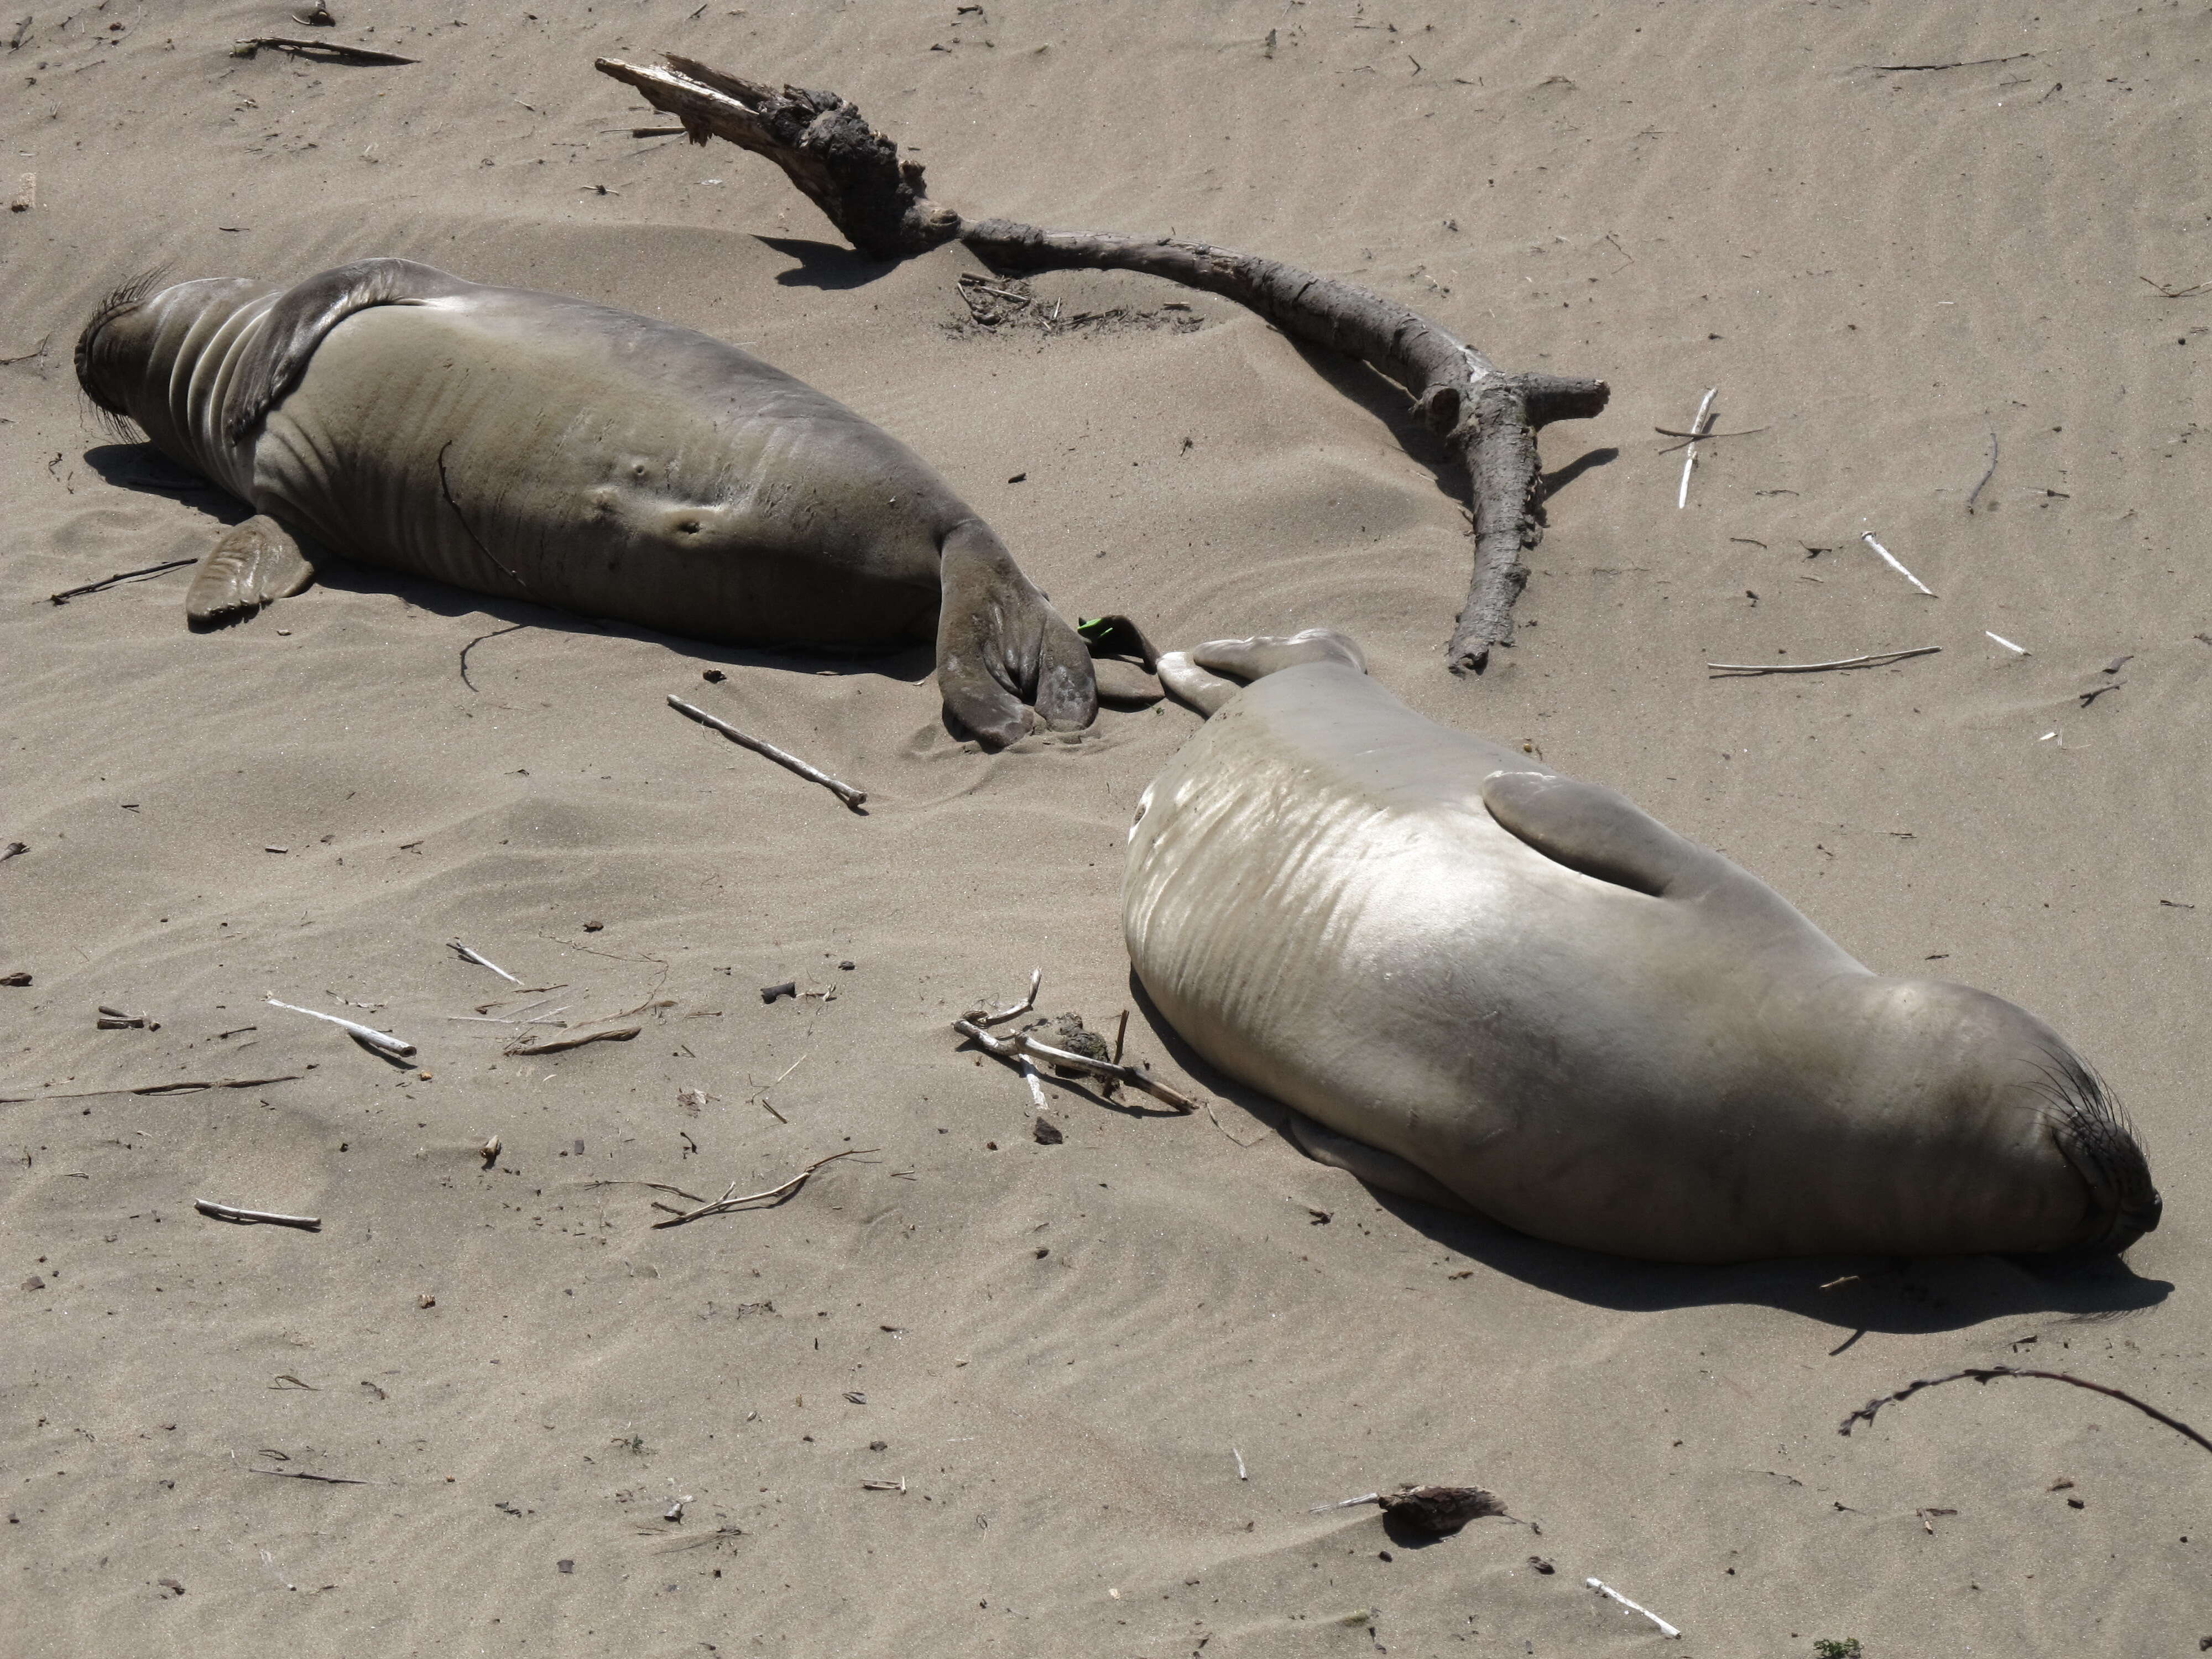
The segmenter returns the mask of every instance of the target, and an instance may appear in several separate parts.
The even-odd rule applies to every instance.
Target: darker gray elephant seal
[[[288,289],[245,278],[131,285],[110,296],[85,328],[76,348],[79,382],[99,408],[135,422],[161,450],[252,505],[259,515],[224,537],[196,577],[186,604],[196,623],[227,621],[310,583],[315,548],[472,589],[727,642],[868,644],[933,638],[945,708],[979,736],[1003,744],[1031,726],[1025,702],[1053,728],[1080,728],[1096,717],[1096,686],[1088,652],[981,519],[905,446],[833,400],[750,354],[695,331],[570,297],[475,284],[411,261],[378,258],[327,270]]]
[[[2047,1025],[2000,999],[1955,984],[1872,974],[1743,869],[1673,833],[1612,791],[1554,775],[1514,752],[1419,718],[1367,677],[1350,641],[1317,631],[1291,640],[1223,641],[1161,659],[1161,678],[1211,718],[1147,789],[1131,836],[1122,899],[1126,939],[1138,975],[1169,1022],[1208,1060],[1319,1121],[1318,1152],[1378,1184],[1480,1212],[1543,1238],[1635,1256],[1705,1263],[1832,1252],[1919,1255],[2124,1249],[2157,1223],[2160,1207],[2142,1152],[2095,1075]],[[1206,670],[1255,678],[1242,690]]]

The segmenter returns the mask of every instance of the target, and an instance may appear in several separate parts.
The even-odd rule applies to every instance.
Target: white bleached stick
[[[509,982],[520,985],[522,981],[459,941],[449,941],[449,948],[454,949],[462,959],[485,967]]]
[[[1027,1085],[1035,1109],[1040,1113],[1048,1112],[1049,1105],[1033,1062],[1025,1053],[1018,1060],[1018,1068]]]
[[[2020,656],[2025,656],[2031,653],[2026,648],[1992,631],[1985,629],[1985,636],[1990,639],[2002,647]]]
[[[1595,1577],[1588,1577],[1585,1583],[1591,1589],[1650,1620],[1667,1639],[1680,1639],[1682,1632],[1659,1616],[1620,1594]]]
[[[1033,969],[1027,994],[1021,1001],[994,1013],[980,1007],[969,1011],[965,1017],[971,1021],[984,1026],[994,1025],[1031,1011],[1035,1006],[1041,986],[1042,968]]]
[[[339,1017],[301,1007],[280,1001],[273,997],[266,998],[269,1005],[337,1025],[367,1046],[397,1058],[412,1058],[417,1052],[416,1046],[392,1035]]]
[[[710,727],[797,775],[832,792],[850,808],[857,811],[867,799],[865,792],[836,779],[804,761],[762,739],[755,738],[728,723],[672,695],[667,699],[669,705],[692,720]]]
[[[1917,590],[1924,596],[1934,598],[1938,596],[1908,569],[1870,532],[1863,532],[1861,539],[1880,556],[1887,565],[1904,577]]]
[[[1685,458],[1678,494],[1678,510],[1686,508],[1688,489],[1698,452],[1697,440],[1694,436],[1686,447]],[[1717,392],[1716,387],[1708,390],[1688,430],[1694,434],[1700,434]]]

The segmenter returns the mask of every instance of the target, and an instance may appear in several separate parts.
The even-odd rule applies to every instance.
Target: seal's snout
[[[2062,1048],[2043,1056],[2041,1093],[2053,1111],[2052,1135],[2060,1152],[2088,1188],[2088,1224],[2076,1250],[2098,1254],[2121,1254],[2160,1224],[2163,1202],[2152,1180],[2147,1156],[2129,1121],[2101,1079],[2079,1058]]]

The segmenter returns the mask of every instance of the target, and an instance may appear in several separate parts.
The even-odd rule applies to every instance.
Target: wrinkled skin
[[[917,455],[848,409],[748,353],[689,330],[569,297],[478,285],[408,261],[376,258],[328,271],[288,289],[241,278],[119,290],[87,326],[76,349],[79,380],[97,405],[137,422],[159,448],[254,507],[253,529],[196,580],[189,607],[202,624],[234,619],[310,581],[315,559],[332,554],[457,585],[713,641],[763,644],[935,642],[944,705],[958,725],[1000,745],[1038,726],[1079,729],[1096,716],[1089,653],[983,522]]]
[[[1351,641],[1318,630],[1291,640],[1220,641],[1161,659],[1161,679],[1211,718],[1147,789],[1131,834],[1123,894],[1126,940],[1138,975],[1167,1019],[1206,1059],[1317,1123],[1308,1148],[1383,1187],[1480,1212],[1542,1238],[1639,1257],[1709,1263],[1802,1254],[2119,1251],[2157,1223],[2160,1205],[2142,1152],[2095,1077],[2050,1027],[2009,1003],[1960,985],[1871,973],[1749,872],[1675,835],[1610,790],[1557,775],[1520,754],[1421,719],[1366,676]]]

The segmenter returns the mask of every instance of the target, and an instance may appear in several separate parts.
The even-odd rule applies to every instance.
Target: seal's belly
[[[765,641],[927,636],[935,623],[939,539],[966,511],[912,452],[838,404],[753,357],[689,331],[629,317],[610,330],[603,308],[573,301],[574,319],[532,295],[527,307],[482,298],[379,307],[348,317],[321,342],[300,383],[270,416],[255,452],[254,504],[347,556],[462,586],[708,638]]]

